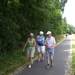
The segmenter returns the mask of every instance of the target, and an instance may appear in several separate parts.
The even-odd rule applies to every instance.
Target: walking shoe
[[[46,69],[50,68],[50,64],[48,64],[46,68]]]
[[[28,68],[31,68],[31,65],[29,65]]]
[[[55,65],[52,63],[51,66],[52,67]]]
[[[42,58],[42,61],[44,61],[44,58]]]
[[[40,62],[40,59],[37,61]]]

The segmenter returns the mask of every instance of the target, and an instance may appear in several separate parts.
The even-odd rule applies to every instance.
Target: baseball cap
[[[30,36],[34,36],[34,34],[32,33],[30,33]]]
[[[47,31],[46,35],[47,33],[47,35],[52,33],[50,32],[52,31]]]
[[[45,33],[42,31],[39,32],[40,35]]]

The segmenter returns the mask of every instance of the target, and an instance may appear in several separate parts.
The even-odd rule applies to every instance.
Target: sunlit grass
[[[75,74],[75,35],[73,35],[72,44],[72,64],[73,74]]]
[[[62,34],[63,35],[59,35],[55,36],[56,42],[57,43],[58,43],[64,39],[66,38],[66,36]]]

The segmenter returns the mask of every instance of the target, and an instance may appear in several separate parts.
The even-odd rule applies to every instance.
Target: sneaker
[[[29,65],[28,68],[31,68],[31,65]]]
[[[40,59],[37,61],[40,62]]]
[[[50,64],[48,64],[46,68],[46,69],[50,68]]]
[[[42,61],[44,61],[44,58],[42,58]]]

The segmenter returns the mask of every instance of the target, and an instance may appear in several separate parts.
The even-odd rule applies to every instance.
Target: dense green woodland
[[[68,24],[67,25],[66,18],[63,18],[62,20],[62,16],[61,11],[62,13],[64,12],[64,8],[65,4],[67,1],[68,0],[0,0],[0,55],[6,54],[10,52],[11,53],[14,51],[12,50],[17,50],[18,48],[22,48],[25,42],[29,36],[29,33],[32,32],[34,33],[35,37],[37,36],[40,30],[44,31],[45,34],[48,30],[52,31],[53,35],[55,35],[69,33],[69,34],[74,33],[75,27],[72,26]]]

